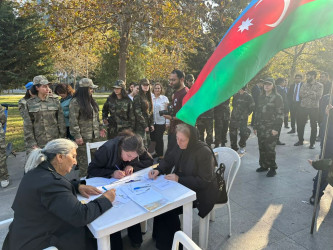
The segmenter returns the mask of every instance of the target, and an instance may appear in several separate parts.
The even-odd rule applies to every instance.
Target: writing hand
[[[97,195],[103,193],[100,190],[95,187],[88,185],[79,185],[78,189],[81,195],[86,198],[89,198],[90,195]]]
[[[151,170],[148,174],[148,176],[149,178],[154,180],[155,179],[156,179],[159,174],[159,171],[157,170]]]
[[[177,182],[178,182],[179,178],[176,174],[169,174],[165,176],[165,179],[170,180]]]
[[[116,194],[116,190],[114,189],[110,189],[112,190],[109,190],[105,192],[104,193],[103,195],[111,202],[113,202],[115,200]]]
[[[124,175],[126,175],[124,171],[118,170],[116,170],[115,172],[114,170],[113,177],[117,179],[121,179],[122,178],[126,176]]]
[[[125,167],[124,171],[126,176],[131,175],[133,172],[133,167],[129,165]]]

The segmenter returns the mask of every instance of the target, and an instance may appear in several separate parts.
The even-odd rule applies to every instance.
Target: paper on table
[[[163,176],[159,176],[158,179],[160,181],[155,181],[151,182],[153,186],[154,185],[157,188],[161,190],[163,190],[174,187],[175,186],[175,182],[173,181],[168,180],[164,178],[164,174]]]
[[[104,186],[108,185],[116,181],[118,179],[110,178],[112,179],[108,178],[98,177],[93,177],[95,178],[86,179],[86,185],[90,185],[95,187]]]

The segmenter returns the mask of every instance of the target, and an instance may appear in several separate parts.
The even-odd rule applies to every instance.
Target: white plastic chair
[[[179,248],[179,243],[181,243],[186,249],[191,250],[201,250],[201,248],[196,245],[183,231],[177,231],[174,236],[172,247],[172,250],[178,250]]]
[[[87,142],[86,145],[87,156],[88,166],[91,161],[91,149],[97,149],[103,145],[106,141],[99,141],[101,142],[97,142],[91,143]]]
[[[213,150],[217,157],[218,166],[221,163],[225,163],[226,168],[225,174],[227,174],[226,187],[228,198],[228,202],[221,204],[216,204],[210,213],[204,218],[200,218],[199,225],[199,246],[203,249],[207,249],[208,245],[209,227],[209,221],[215,221],[215,209],[221,208],[225,205],[229,206],[228,207],[229,223],[229,238],[231,235],[231,219],[230,198],[230,194],[231,188],[240,166],[241,160],[237,152],[230,148],[226,147],[220,147]]]

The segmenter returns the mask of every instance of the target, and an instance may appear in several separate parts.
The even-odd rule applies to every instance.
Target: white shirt
[[[170,122],[169,120],[164,118],[164,117],[159,115],[159,111],[166,110],[167,110],[167,106],[169,102],[168,98],[166,96],[162,95],[155,97],[155,95],[152,95],[153,107],[153,112],[154,124],[158,124],[160,125],[165,124],[169,124]]]

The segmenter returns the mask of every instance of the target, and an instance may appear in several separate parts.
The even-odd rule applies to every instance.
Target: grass
[[[24,137],[23,128],[23,120],[19,112],[18,107],[10,107],[8,110],[7,126],[6,137],[6,141],[7,143],[12,142],[13,144],[13,149],[17,152],[25,151]],[[11,96],[1,95],[0,98],[0,104],[5,103],[17,105],[19,100],[23,97],[23,95],[19,95]],[[94,97],[98,104],[100,109],[100,119],[101,117],[101,112],[103,105],[106,101],[106,97],[100,97],[96,96]]]

